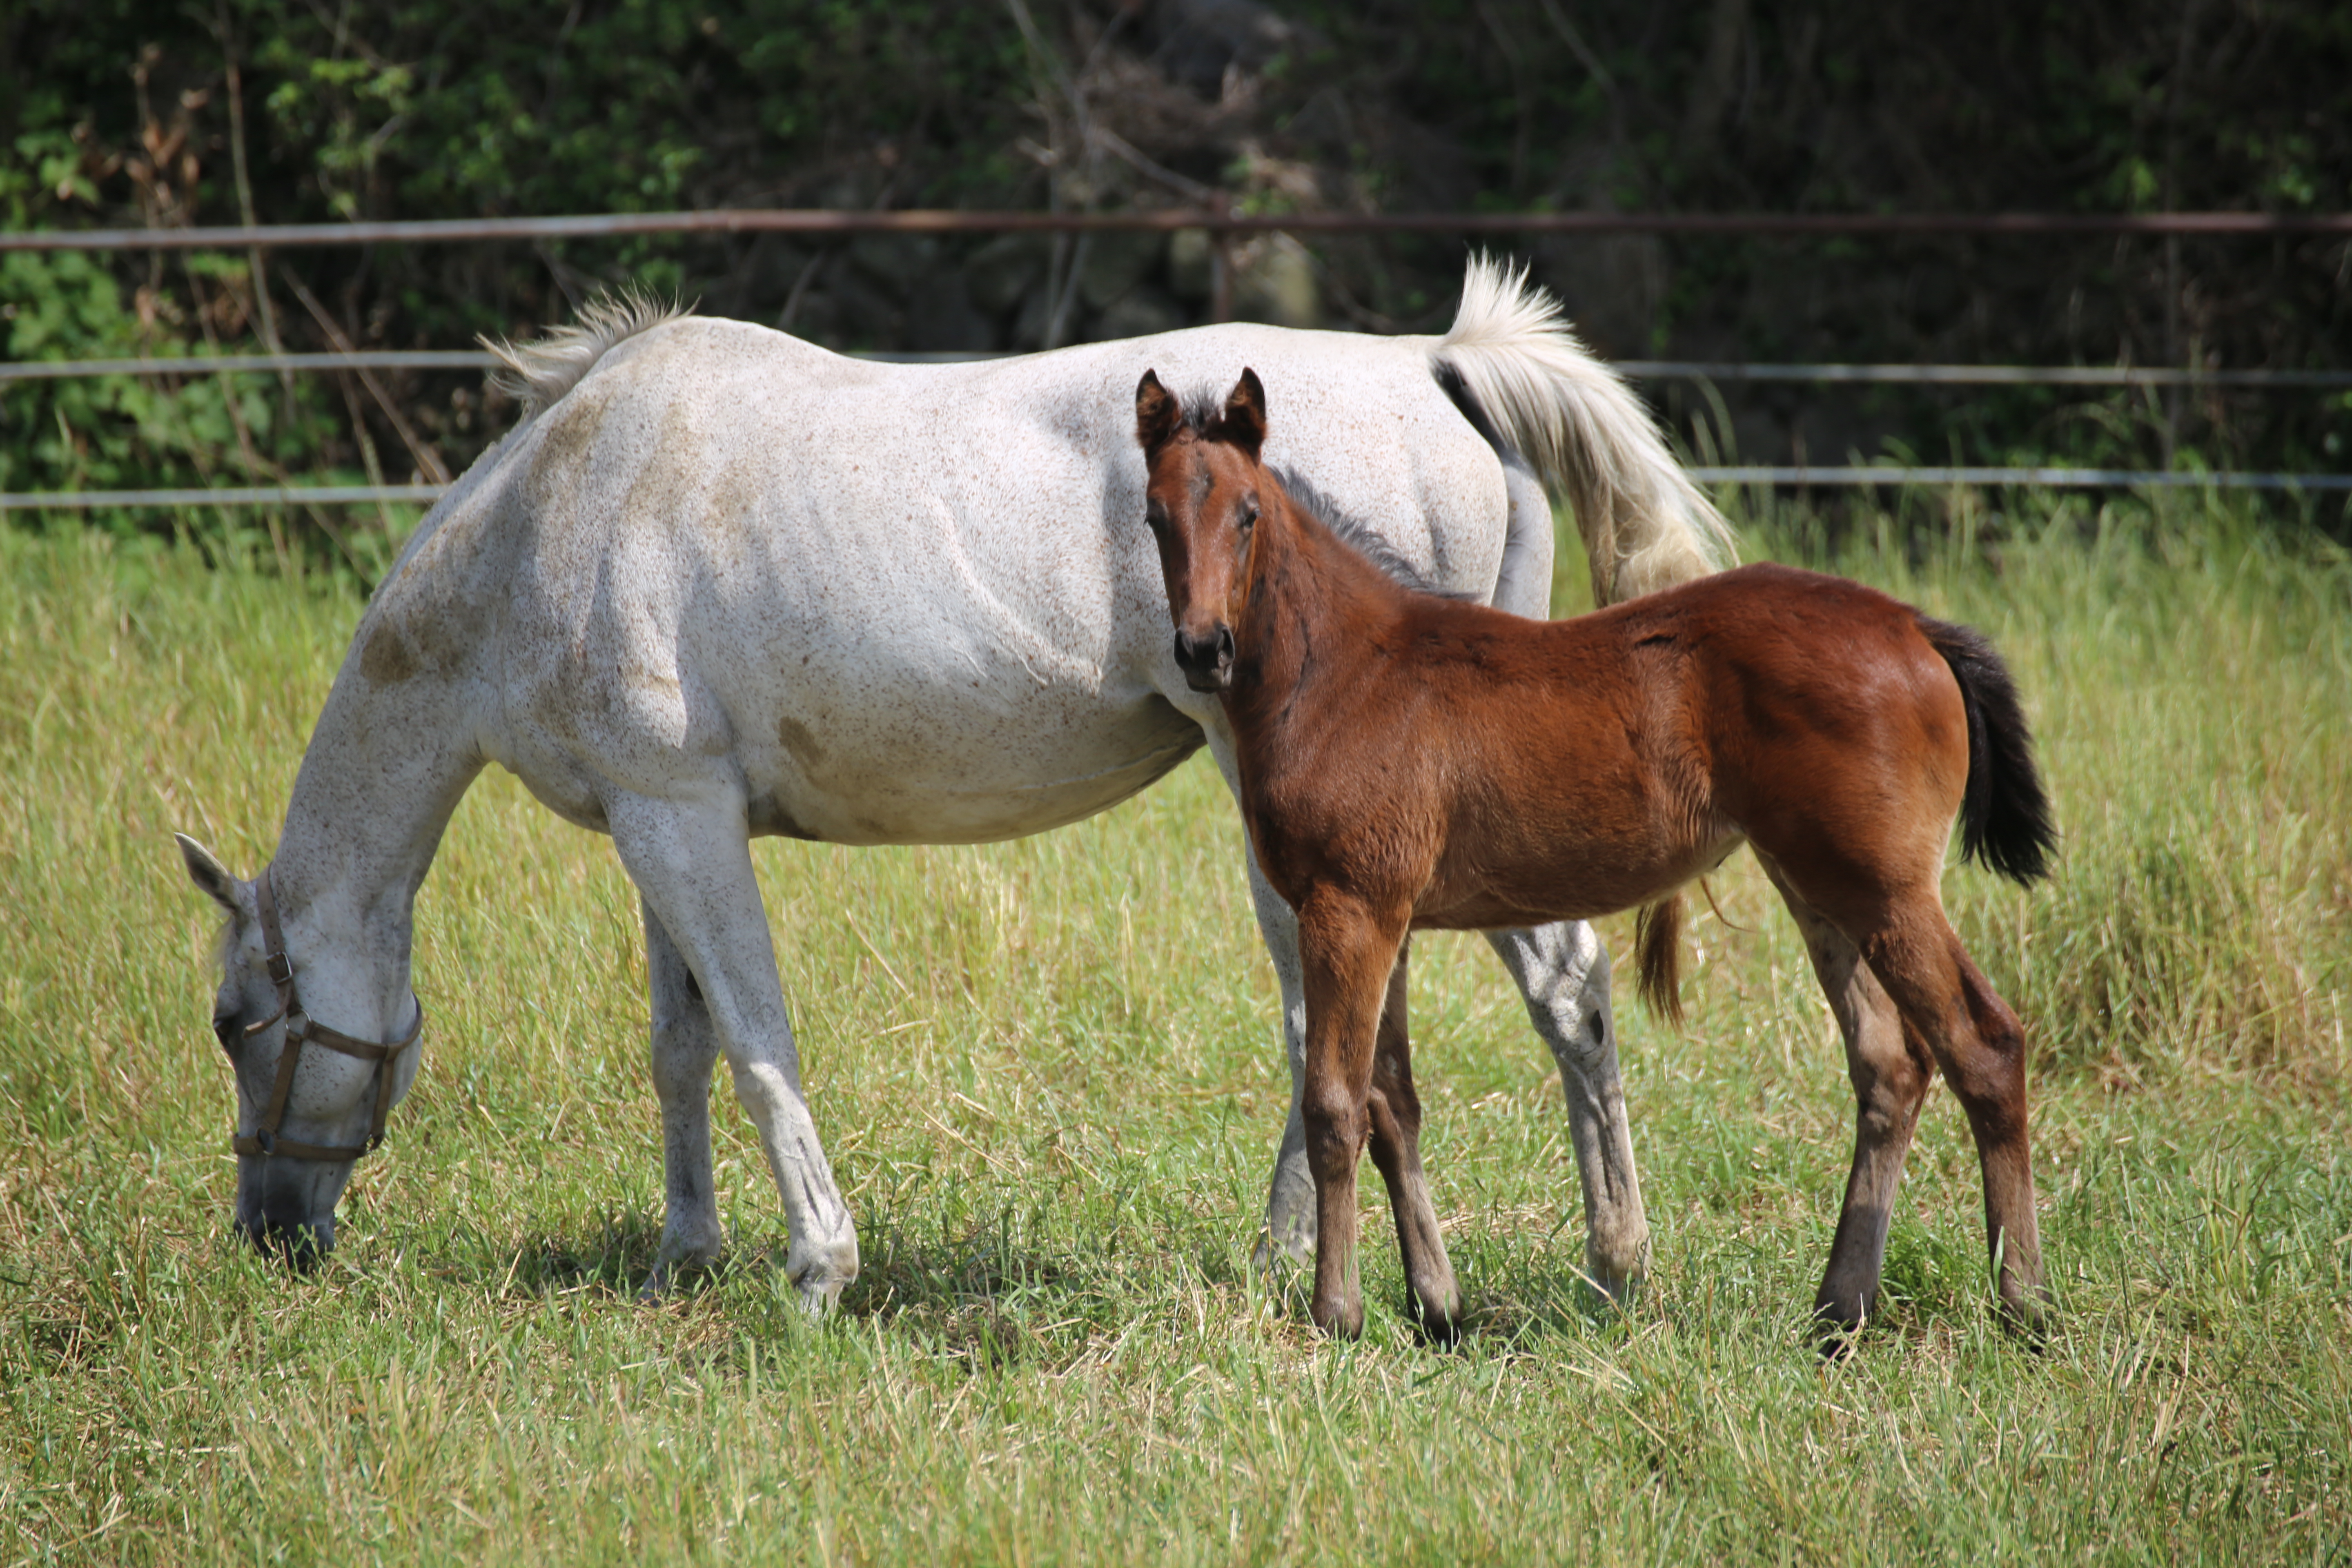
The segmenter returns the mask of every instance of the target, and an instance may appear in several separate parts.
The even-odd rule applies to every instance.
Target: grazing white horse
[[[914,366],[858,363],[767,329],[628,303],[601,306],[544,343],[507,352],[526,416],[434,507],[368,605],[306,750],[272,864],[248,883],[183,837],[190,874],[230,915],[215,1021],[238,1087],[238,1224],[256,1242],[305,1254],[330,1247],[339,1194],[418,1068],[410,971],[413,901],[458,799],[486,763],[503,765],[562,817],[610,835],[643,900],[652,1001],[652,1068],[664,1123],[667,1215],[652,1287],[716,1258],[723,1241],[712,1182],[707,1086],[722,1050],[782,1196],[791,1237],[785,1269],[812,1307],[830,1302],[858,1270],[856,1234],[807,1106],[748,840],[764,833],[862,845],[982,841],[1031,834],[1101,811],[1156,781],[1204,742],[1234,779],[1225,721],[1175,664],[1132,428],[1132,389],[1144,369],[1213,393],[1252,364],[1286,411],[1266,454],[1399,572],[1440,591],[1543,615],[1553,552],[1544,475],[1572,504],[1605,600],[1705,573],[1727,535],[1619,381],[1576,345],[1549,300],[1497,264],[1473,263],[1456,322],[1443,338],[1378,338],[1234,323],[994,362]],[[1618,1081],[1605,954],[1586,927],[1570,924],[1493,936],[1560,1066],[1587,1204],[1591,1275],[1613,1290],[1643,1268],[1648,1239]],[[1265,1252],[1311,1253],[1315,1214],[1296,1091],[1304,1024],[1295,921],[1251,867],[1258,915],[1280,980],[1295,1090],[1269,1202]]]

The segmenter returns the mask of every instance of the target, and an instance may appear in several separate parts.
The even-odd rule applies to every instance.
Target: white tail
[[[1575,338],[1554,299],[1526,282],[1524,268],[1482,255],[1470,260],[1456,321],[1433,348],[1433,358],[1453,371],[1499,432],[1570,505],[1586,546],[1596,603],[1613,603],[1707,574],[1736,554],[1733,535],[1719,513],[1685,474],[1645,409],[1612,369],[1593,357]]]
[[[545,410],[584,378],[604,354],[624,340],[690,313],[692,306],[665,302],[630,289],[617,294],[601,294],[583,306],[574,323],[554,329],[544,338],[520,345],[483,337],[478,340],[505,367],[494,379],[496,384],[521,404],[525,421]]]

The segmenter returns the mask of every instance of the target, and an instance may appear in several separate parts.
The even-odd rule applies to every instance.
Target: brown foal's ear
[[[1254,461],[1258,460],[1266,429],[1265,398],[1263,385],[1252,369],[1244,368],[1210,436],[1242,449]]]
[[[1138,386],[1136,395],[1137,437],[1147,455],[1155,452],[1175,435],[1181,423],[1181,414],[1177,401],[1161,384],[1153,370],[1147,370]]]

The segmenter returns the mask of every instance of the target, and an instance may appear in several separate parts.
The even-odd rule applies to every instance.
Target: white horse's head
[[[212,1029],[232,1067],[236,1089],[237,1226],[257,1247],[305,1267],[333,1247],[335,1209],[359,1156],[382,1137],[383,1113],[405,1094],[415,1076],[419,1053],[403,1048],[415,1037],[375,1048],[318,1024],[313,1008],[329,1018],[363,1023],[383,1008],[359,970],[346,963],[285,962],[272,973],[272,949],[284,946],[261,883],[237,879],[197,841],[175,834],[190,877],[227,915],[221,945],[224,977],[214,1005]],[[280,1075],[291,1030],[329,1048],[298,1050],[289,1074]],[[368,1059],[346,1048],[377,1051],[381,1059]]]

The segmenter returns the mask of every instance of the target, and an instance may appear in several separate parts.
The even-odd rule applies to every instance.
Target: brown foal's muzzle
[[[1174,637],[1174,655],[1190,688],[1197,692],[1216,693],[1229,689],[1234,654],[1234,637],[1230,627],[1220,622],[1208,636],[1198,637],[1181,628]]]

